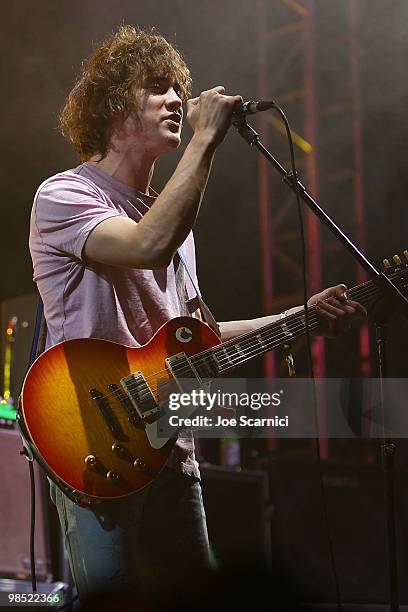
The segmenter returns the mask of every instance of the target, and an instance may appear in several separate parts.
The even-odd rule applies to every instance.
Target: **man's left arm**
[[[341,284],[334,287],[330,287],[319,293],[311,297],[308,301],[308,307],[315,306],[320,320],[320,328],[314,335],[323,335],[332,337],[337,335],[349,327],[352,321],[357,318],[366,315],[367,311],[360,303],[347,299],[346,290],[345,285]],[[296,306],[281,314],[274,314],[254,319],[224,322],[219,323],[221,334],[221,340],[225,341],[277,321],[283,317],[297,312],[303,310],[303,306]]]

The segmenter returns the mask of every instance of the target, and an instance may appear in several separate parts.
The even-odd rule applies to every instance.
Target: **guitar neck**
[[[273,350],[287,343],[292,342],[306,333],[305,318],[305,311],[303,309],[293,314],[257,329],[227,341],[194,356],[191,360],[199,375],[204,378],[218,376],[239,365],[268,351]],[[347,290],[348,298],[359,302],[368,309],[373,300],[378,296],[379,291],[373,281],[368,281],[359,285]],[[311,332],[317,331],[320,325],[315,306],[308,308],[309,328]]]

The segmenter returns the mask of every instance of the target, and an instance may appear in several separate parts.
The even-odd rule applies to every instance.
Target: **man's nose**
[[[172,110],[174,110],[178,111],[182,109],[182,101],[181,99],[177,93],[173,88],[170,88],[167,93],[166,100],[166,106]]]

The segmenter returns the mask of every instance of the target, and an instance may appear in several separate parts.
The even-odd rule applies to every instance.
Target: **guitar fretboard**
[[[247,361],[266,352],[277,348],[287,343],[292,342],[306,333],[305,313],[303,309],[293,314],[277,320],[258,329],[234,338],[194,356],[191,360],[199,375],[203,378],[209,378],[219,376],[231,369],[242,364]],[[360,302],[368,309],[372,303],[379,295],[379,289],[371,280],[347,290],[348,298]],[[308,308],[309,328],[312,333],[317,331],[320,326],[319,318],[315,306]]]

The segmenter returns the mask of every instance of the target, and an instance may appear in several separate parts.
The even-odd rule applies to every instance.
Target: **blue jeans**
[[[199,573],[210,568],[209,546],[200,480],[181,474],[169,468],[164,468],[154,482],[140,491],[125,498],[101,502],[91,509],[80,507],[67,498],[54,483],[50,483],[50,495],[57,508],[74,581],[81,601],[90,599],[103,593],[135,591],[148,597],[158,593],[170,598],[190,580],[194,580]]]

